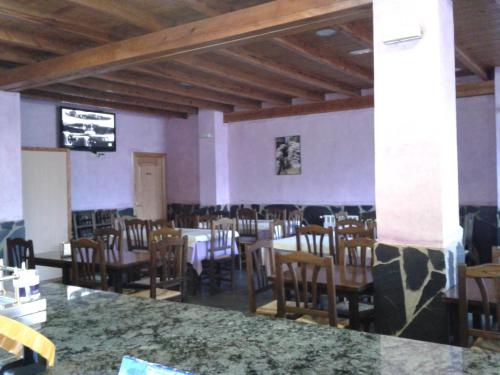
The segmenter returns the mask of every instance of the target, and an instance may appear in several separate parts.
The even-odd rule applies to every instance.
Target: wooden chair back
[[[469,336],[488,339],[500,340],[500,264],[485,264],[469,267],[461,263],[458,267],[459,308],[460,346],[468,347]],[[467,282],[468,278],[475,280],[481,296],[481,304],[484,321],[483,329],[469,328],[468,319],[468,313]]]
[[[149,223],[149,230],[152,231],[153,231],[164,228],[174,228],[175,225],[173,221],[171,220],[159,219],[157,220],[150,220]]]
[[[71,240],[71,249],[72,265],[71,280],[72,284],[87,287],[100,287],[101,290],[107,290],[106,259],[103,243],[88,239]],[[100,280],[96,276],[100,275]]]
[[[336,225],[335,229],[342,229],[354,227],[364,228],[365,226],[363,222],[358,220],[345,218],[347,219],[338,220],[336,221]]]
[[[210,259],[213,260],[224,251],[227,256],[227,250],[231,251],[230,252],[230,256],[234,258],[236,246],[235,238],[236,226],[236,219],[222,218],[217,220],[213,220],[211,223],[211,230],[210,247],[209,251],[210,255]]]
[[[241,237],[254,237],[256,240],[258,237],[258,216],[257,211],[249,208],[244,208],[236,210],[236,229],[240,236]]]
[[[333,257],[321,257],[302,252],[295,252],[286,254],[275,253],[276,269],[276,281],[278,308],[278,317],[284,317],[288,314],[305,314],[313,317],[324,318],[328,319],[329,325],[336,326],[337,322],[336,304],[335,287],[333,275]],[[320,309],[319,302],[319,296],[324,287],[326,281],[327,298],[328,305],[326,310]],[[292,288],[295,298],[295,306],[286,303],[285,294],[285,284]],[[320,284],[319,277],[322,272],[325,278]]]
[[[270,207],[266,209],[266,220],[281,220],[283,221],[287,219],[287,210],[282,208],[274,207]]]
[[[370,238],[363,237],[352,239],[339,238],[339,245],[336,252],[336,256],[335,258],[338,265],[345,265],[347,264],[355,266],[373,266],[374,262],[374,251],[375,241]],[[366,257],[368,252],[371,257]]]
[[[283,238],[286,236],[285,228],[286,224],[283,220],[273,220],[275,221],[270,221],[269,226],[269,239],[271,240],[275,240]]]
[[[122,234],[120,231],[113,228],[99,228],[95,230],[94,240],[103,244],[104,249],[106,253],[106,259],[111,262],[119,262],[123,259],[122,256]]]
[[[330,256],[334,257],[333,228],[327,228],[317,225],[307,225],[309,226],[297,227],[296,231],[297,251],[302,252],[304,251],[321,257],[326,256]],[[302,239],[305,239],[307,249],[302,249]],[[327,239],[328,243],[325,243]]]
[[[196,215],[176,215],[175,218],[175,227],[178,228],[197,228]]]
[[[294,236],[296,233],[296,228],[300,227],[303,225],[304,219],[303,215],[303,211],[299,210],[293,210],[288,213],[288,216],[286,220],[286,237],[290,236]]]
[[[347,226],[347,227],[336,228],[335,233],[335,249],[338,249],[340,245],[339,243],[340,239],[349,239],[347,240],[358,238],[373,238],[374,234],[373,230],[367,229],[363,226],[350,226],[352,227]]]
[[[214,214],[210,214],[206,215],[197,215],[196,218],[196,228],[209,229],[211,228],[210,223],[212,222],[211,221],[219,219],[220,217]]]
[[[273,288],[273,284],[269,280],[268,276],[275,274],[274,265],[274,257],[273,244],[272,240],[260,240],[252,244],[248,245],[245,250],[246,254],[246,265],[248,288],[248,292],[249,308],[251,313],[255,313],[257,308],[256,300],[256,296],[268,290]]]
[[[6,242],[7,248],[7,265],[11,267],[16,267],[20,268],[23,262],[25,262],[27,269],[35,269],[34,258],[34,249],[32,240],[26,240],[19,238],[8,238]]]
[[[156,299],[157,288],[165,289],[169,289],[173,287],[178,287],[183,297],[185,292],[186,271],[187,236],[182,237],[178,236],[169,236],[156,241],[151,241],[150,252],[150,298]],[[160,275],[157,275],[157,269],[161,269]],[[171,228],[165,228],[161,230],[167,229],[172,230]]]
[[[124,221],[126,232],[128,251],[138,250],[149,250],[149,224],[147,220],[136,219],[126,220]]]
[[[163,227],[163,228],[156,230],[150,232],[150,242],[154,242],[155,243],[170,237],[181,237],[181,230],[167,227]]]

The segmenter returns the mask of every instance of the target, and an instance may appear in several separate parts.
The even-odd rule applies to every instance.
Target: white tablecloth
[[[181,230],[181,236],[188,236],[187,262],[191,264],[196,271],[200,274],[202,270],[202,261],[208,257],[208,251],[210,244],[211,237],[211,233],[210,229],[203,229],[181,228],[177,228]],[[222,251],[217,253],[218,256],[226,255],[226,252]],[[236,231],[235,236],[237,239],[239,236],[237,232]],[[238,250],[236,246],[235,254],[238,254]],[[231,253],[227,249],[227,254]]]
[[[288,237],[276,240],[273,241],[274,249],[277,251],[292,252],[297,251],[297,246],[296,237],[295,236],[291,237]],[[328,253],[329,245],[329,237],[325,235],[323,239],[323,251]],[[307,247],[307,240],[303,234],[301,237],[301,245],[302,251],[306,251]],[[313,235],[308,235],[311,246],[313,243]],[[319,241],[319,237],[317,240]]]

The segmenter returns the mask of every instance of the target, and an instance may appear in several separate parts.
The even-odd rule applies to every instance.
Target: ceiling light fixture
[[[366,48],[364,49],[354,50],[349,52],[349,54],[357,56],[357,55],[361,55],[368,54],[372,52],[372,49],[368,48]]]
[[[318,30],[315,32],[316,36],[323,37],[329,37],[335,35],[337,32],[337,30],[332,28],[324,28],[326,29],[322,29]]]
[[[180,82],[180,85],[187,88],[192,87],[192,85],[190,83],[186,82]]]

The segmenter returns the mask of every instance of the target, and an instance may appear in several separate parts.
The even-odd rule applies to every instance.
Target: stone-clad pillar
[[[454,285],[456,250],[461,240],[459,220],[454,43],[453,6],[452,0],[374,0],[375,119],[375,178],[378,236],[379,245],[376,250],[376,264],[374,268],[376,319],[375,324],[377,332],[445,342],[446,332],[439,328],[446,327],[443,306],[440,302],[440,292],[448,285]],[[421,29],[421,39],[392,43],[387,42],[419,35]]]

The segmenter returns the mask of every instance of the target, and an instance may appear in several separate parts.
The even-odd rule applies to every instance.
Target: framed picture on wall
[[[276,140],[275,156],[276,160],[276,175],[297,175],[301,174],[301,156],[300,135],[295,135],[293,136],[277,137]]]

